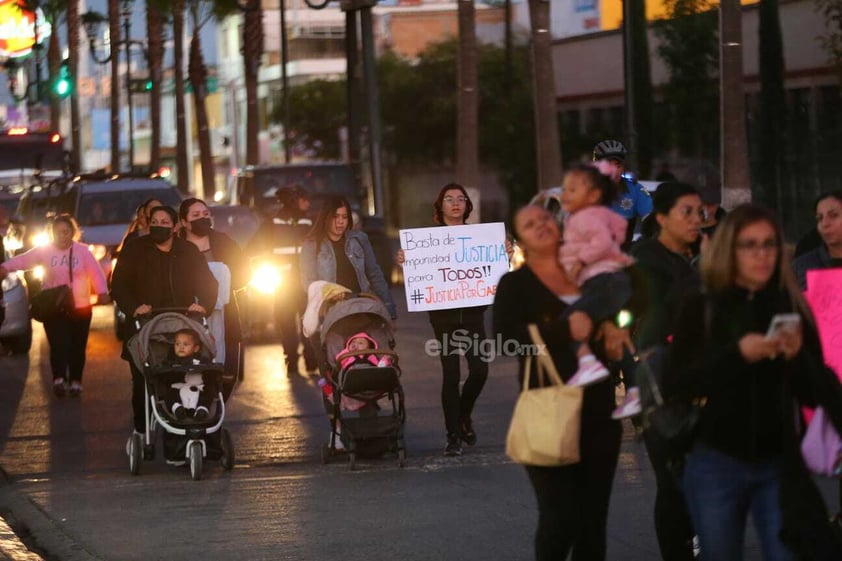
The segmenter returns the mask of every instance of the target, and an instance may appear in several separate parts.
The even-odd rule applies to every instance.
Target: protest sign
[[[486,305],[492,303],[500,277],[508,271],[508,259],[505,243],[505,229],[503,223],[482,224],[400,230],[400,241],[405,257],[403,270],[408,312],[425,311]]]
[[[833,369],[842,381],[842,289],[842,269],[808,270],[807,275],[807,288],[806,297],[816,320],[823,351],[825,363]]]

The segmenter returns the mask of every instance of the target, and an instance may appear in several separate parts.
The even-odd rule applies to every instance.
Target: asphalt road
[[[46,340],[38,324],[30,357],[0,357],[0,463],[9,483],[0,485],[0,513],[44,559],[60,561],[122,560],[319,560],[334,557],[350,560],[532,560],[532,538],[536,522],[536,505],[524,471],[505,457],[502,444],[516,393],[514,360],[496,359],[473,418],[480,442],[459,458],[443,458],[444,432],[440,401],[440,373],[437,359],[422,352],[431,331],[424,314],[401,314],[397,336],[407,402],[408,467],[398,468],[395,457],[361,461],[353,473],[342,460],[322,466],[320,448],[329,433],[314,375],[287,377],[278,344],[253,345],[247,349],[245,377],[230,401],[226,424],[233,436],[237,458],[234,471],[225,473],[217,463],[206,462],[204,480],[191,482],[187,469],[166,466],[161,456],[143,464],[140,476],[130,476],[124,447],[131,425],[129,373],[112,333],[109,309],[96,309],[82,398],[57,400],[51,394]],[[608,560],[638,561],[658,558],[652,518],[654,481],[643,446],[626,432],[611,505]],[[0,526],[0,557],[29,561],[25,552],[9,553],[13,541]],[[755,541],[750,535],[747,559],[759,559]]]

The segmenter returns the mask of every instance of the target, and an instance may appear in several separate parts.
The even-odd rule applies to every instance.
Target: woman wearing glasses
[[[796,284],[783,251],[782,231],[771,212],[756,205],[742,205],[727,215],[700,260],[704,290],[692,294],[683,305],[664,372],[663,393],[674,399],[706,398],[694,444],[686,459],[682,482],[694,525],[699,537],[702,560],[735,561],[743,559],[745,525],[750,512],[765,560],[842,559],[842,551],[831,533],[825,506],[806,469],[800,453],[799,405],[822,405],[838,431],[842,428],[842,389],[834,374],[824,365],[814,320]],[[769,332],[774,315],[791,312],[800,316],[800,324]]]

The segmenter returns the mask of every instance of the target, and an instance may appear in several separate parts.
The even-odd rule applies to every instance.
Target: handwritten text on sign
[[[508,258],[505,246],[505,230],[503,222],[471,225],[400,230],[400,241],[405,257],[403,269],[408,310],[412,312],[486,305],[492,303],[500,277],[508,271]]]
[[[807,277],[807,289],[806,297],[816,320],[822,346],[825,363],[835,371],[842,381],[842,289],[842,269],[808,270]]]

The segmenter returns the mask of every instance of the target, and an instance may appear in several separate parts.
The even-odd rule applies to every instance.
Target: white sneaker
[[[585,355],[579,359],[579,368],[572,378],[565,385],[584,387],[601,381],[607,378],[610,374],[609,370],[600,362],[596,358],[594,355]]]
[[[344,445],[341,439],[341,436],[338,430],[335,438],[335,442],[334,447],[336,451],[343,451],[344,449]],[[333,433],[331,431],[331,438]]]
[[[612,419],[618,420],[635,416],[642,412],[642,407],[639,395],[639,391],[637,387],[632,387],[627,390],[623,403],[612,412]]]

